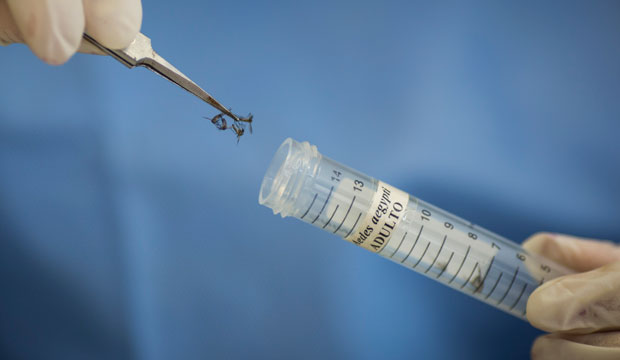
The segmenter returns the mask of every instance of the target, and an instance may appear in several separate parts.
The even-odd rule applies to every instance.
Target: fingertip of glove
[[[536,289],[528,298],[526,316],[529,322],[535,327],[548,332],[564,331],[573,329],[577,325],[573,323],[577,312],[578,319],[578,309],[574,309],[578,303],[574,301],[574,289],[567,288],[562,281],[564,278],[557,278],[545,283]]]
[[[528,299],[527,304],[526,318],[533,326],[542,330],[551,332],[556,330],[556,326],[548,324],[549,312],[552,312],[555,307],[553,303],[553,299],[549,300],[547,293],[543,287],[548,284],[548,283],[538,288],[532,293]]]
[[[553,233],[541,232],[533,235],[527,239],[522,245],[524,249],[532,253],[540,255],[565,266],[572,267],[574,260],[575,244],[567,238]]]
[[[532,346],[530,355],[532,360],[549,360],[562,359],[564,360],[575,359],[575,353],[573,348],[576,344],[552,334],[551,335],[539,336],[534,342]]]
[[[45,2],[36,7],[31,3],[23,3],[14,1],[8,4],[24,40],[35,55],[45,62],[52,65],[59,65],[65,63],[77,50],[81,41],[84,25],[83,11],[80,0],[73,3],[65,3]]]
[[[68,37],[61,35],[52,36],[48,37],[46,36],[30,40],[28,44],[33,53],[43,61],[51,65],[61,65],[68,61],[78,48],[81,40],[81,31],[77,37]]]
[[[133,41],[140,30],[142,18],[142,9],[140,1],[132,0],[131,1],[124,0],[120,1],[85,1],[86,27],[87,33],[96,39],[103,45],[112,49],[121,49],[126,47]]]
[[[531,349],[530,355],[532,360],[542,360],[549,359],[553,358],[548,355],[553,355],[553,351],[548,351],[553,349],[553,340],[549,340],[547,336],[539,336],[534,342]]]
[[[522,245],[523,248],[531,252],[539,254],[544,255],[544,251],[547,244],[555,238],[555,234],[546,232],[540,232],[534,234],[525,240]]]

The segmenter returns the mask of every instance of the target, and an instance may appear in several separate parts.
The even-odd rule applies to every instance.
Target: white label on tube
[[[379,181],[377,185],[377,190],[373,197],[372,203],[368,213],[364,216],[363,220],[353,232],[345,239],[364,248],[377,253],[386,245],[400,222],[407,208],[409,198],[408,194],[383,182]]]

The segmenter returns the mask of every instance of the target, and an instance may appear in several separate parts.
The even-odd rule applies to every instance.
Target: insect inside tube
[[[250,114],[246,117],[241,117],[237,116],[238,120],[233,118],[234,123],[229,127],[225,118],[224,119],[225,113],[220,113],[212,118],[204,117],[206,119],[210,120],[214,124],[216,128],[220,130],[224,130],[231,129],[237,136],[237,141],[238,143],[240,138],[245,132],[245,123],[249,124],[249,130],[252,134],[252,126],[253,116],[254,115]]]

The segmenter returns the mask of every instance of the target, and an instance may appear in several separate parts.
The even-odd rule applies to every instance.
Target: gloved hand
[[[577,238],[564,235],[548,234],[537,234],[526,241],[523,246],[531,252],[540,254],[558,263],[580,272],[548,281],[533,292],[528,300],[527,309],[527,318],[534,327],[553,333],[538,338],[533,345],[531,353],[532,359],[561,359],[565,360],[578,359],[620,359],[620,301],[620,248],[612,243]]]
[[[130,44],[139,31],[142,19],[142,9],[140,0],[0,0],[0,45],[24,42],[29,46],[33,53],[46,63],[56,65],[64,63],[77,51],[96,53],[100,52],[88,42],[82,42],[82,34],[86,32],[106,47],[114,49],[124,48]]]

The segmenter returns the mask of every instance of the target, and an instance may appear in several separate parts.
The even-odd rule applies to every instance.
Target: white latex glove
[[[580,359],[600,360],[605,359],[620,359],[620,301],[620,247],[610,242],[605,242],[554,234],[537,234],[526,241],[523,246],[529,251],[540,254],[581,273],[562,277],[547,282],[534,291],[528,300],[527,309],[527,318],[534,327],[553,333],[538,338],[532,348],[532,359],[561,359],[565,360]]]
[[[142,8],[140,0],[0,0],[0,45],[7,45],[13,43],[26,43],[35,55],[45,62],[51,64],[56,65],[64,63],[77,51],[94,53],[99,51],[87,42],[82,43],[82,34],[86,32],[106,47],[114,49],[124,48],[130,44],[139,31],[142,19]]]

